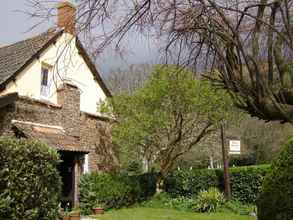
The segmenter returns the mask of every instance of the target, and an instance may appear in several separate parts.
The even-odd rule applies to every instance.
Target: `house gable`
[[[51,41],[46,45],[38,51],[25,64],[27,65],[22,65],[20,69],[13,74],[13,80],[5,82],[5,89],[0,94],[5,94],[13,92],[17,92],[22,96],[27,96],[39,100],[45,98],[41,96],[42,67],[48,68],[49,73],[48,82],[49,91],[45,99],[54,104],[58,104],[58,99],[57,95],[58,89],[65,82],[77,86],[80,91],[80,110],[86,112],[93,114],[99,114],[97,111],[97,106],[100,101],[111,95],[98,72],[95,66],[86,52],[78,38],[70,34],[61,32],[62,34]]]

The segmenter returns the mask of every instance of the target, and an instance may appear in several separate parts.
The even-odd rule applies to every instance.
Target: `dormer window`
[[[42,99],[43,98],[48,99],[50,94],[49,77],[49,67],[45,66],[42,66],[41,71],[41,89],[40,94]]]

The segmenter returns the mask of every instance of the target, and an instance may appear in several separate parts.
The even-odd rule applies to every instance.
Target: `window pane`
[[[46,86],[48,85],[48,69],[44,68],[42,68],[42,78],[41,85]]]

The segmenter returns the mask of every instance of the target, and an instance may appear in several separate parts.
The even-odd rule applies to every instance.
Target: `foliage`
[[[259,165],[255,166],[248,166],[236,167],[230,168],[230,175],[232,195],[232,198],[239,201],[243,203],[248,203],[255,204],[261,185],[266,174],[270,173],[270,166],[268,165]],[[216,170],[217,175],[219,179],[220,187],[221,188],[223,188],[223,171],[221,170]]]
[[[289,220],[293,219],[293,139],[290,139],[287,144],[285,144],[283,149],[278,158],[273,162],[272,166],[272,170],[269,175],[267,175],[263,183],[260,195],[257,202],[258,210],[258,220]]]
[[[247,152],[245,153],[252,155],[255,159],[257,164],[271,163],[274,158],[278,155],[281,148],[287,141],[291,136],[293,131],[293,128],[291,124],[281,124],[278,122],[267,122],[259,120],[255,118],[248,118],[242,121],[241,126],[239,129],[239,134],[241,135],[241,139],[246,147]]]
[[[173,197],[184,196],[190,197],[195,196],[202,190],[206,190],[211,187],[218,187],[219,189],[223,189],[223,170],[214,170],[204,169],[202,170],[178,170],[169,175],[165,182],[165,188],[166,192],[170,193]],[[259,193],[262,182],[265,175],[270,172],[270,165],[260,165],[258,166],[236,167],[230,168],[230,173],[232,193],[232,197],[237,200],[243,203],[255,203],[258,193]]]
[[[164,179],[175,163],[180,157],[188,152],[210,134],[214,131],[218,123],[223,120],[231,117],[232,102],[228,94],[222,90],[217,90],[211,87],[209,83],[195,79],[194,75],[189,71],[180,69],[175,66],[157,66],[154,70],[148,82],[140,89],[131,94],[122,94],[118,95],[101,105],[102,112],[114,114],[118,121],[113,128],[113,142],[120,147],[122,154],[127,162],[131,158],[147,161],[147,163],[152,165],[157,164],[159,168],[159,173],[162,177],[158,181]]]
[[[260,191],[260,188],[264,178],[270,171],[270,166],[268,165],[260,165],[256,166],[236,167],[230,169],[231,188],[232,192],[232,196],[233,198],[238,200],[243,203],[250,203],[255,204],[258,195]]]
[[[165,188],[166,192],[170,194],[171,196],[176,197],[184,196],[189,197],[196,196],[200,191],[209,189],[211,187],[218,187],[219,185],[218,177],[215,172],[214,170],[200,169],[202,170],[177,170],[172,172],[166,179],[165,184]]]
[[[169,208],[173,209],[182,210],[184,211],[191,210],[194,205],[195,202],[193,198],[189,198],[181,196],[181,197],[174,198],[170,198],[170,199],[166,201],[165,205]]]
[[[141,189],[139,196],[139,200],[141,201],[154,195],[156,191],[156,182],[158,175],[157,173],[145,173],[143,174],[132,176],[132,181],[138,181],[138,183]]]
[[[185,211],[192,211],[192,207],[194,206],[194,200],[193,198],[183,197],[184,196],[173,198],[168,194],[164,192],[159,194],[158,194],[153,197],[149,200],[145,201],[139,205],[143,207],[154,208],[162,208],[175,209]]]
[[[59,162],[59,157],[57,153],[54,149],[48,147],[40,142],[22,139],[5,139],[1,138],[0,141],[0,219],[7,219],[16,220],[20,219],[35,220],[41,219],[48,220],[55,220],[58,215],[58,209],[60,194],[61,179],[56,168]]]
[[[241,215],[249,215],[256,212],[256,206],[252,204],[244,204],[236,200],[229,200],[231,201],[226,201],[220,208],[219,206],[218,212],[233,213]]]
[[[80,206],[82,213],[86,214],[90,214],[92,209],[97,204],[103,205],[105,209],[114,208],[118,208],[131,205],[136,202],[144,200],[151,196],[155,193],[155,188],[156,174],[153,173],[134,176],[121,175],[117,174],[116,175],[108,174],[91,173],[83,176],[80,182]]]
[[[249,154],[241,155],[231,155],[229,159],[229,166],[232,167],[247,166],[251,166],[256,164],[256,161],[255,154],[253,153]]]
[[[218,189],[213,187],[214,188],[210,188],[207,190],[199,191],[201,192],[197,195],[196,202],[194,209],[198,212],[216,212],[217,208],[223,204],[224,204],[224,195]]]
[[[190,198],[188,197],[181,196],[173,198],[167,193],[162,193],[153,197],[149,200],[143,202],[138,205],[139,207],[156,208],[174,209],[184,211],[194,211],[194,207],[197,205],[195,197]],[[256,211],[256,206],[251,204],[244,204],[236,200],[229,200],[231,201],[226,201],[219,206],[218,205],[217,212],[219,212],[232,213],[242,215],[248,215]]]
[[[132,182],[129,178],[122,178],[122,177],[109,174],[92,173],[85,175],[81,178],[80,185],[80,208],[84,214],[89,214],[94,207],[98,204],[103,205],[105,209],[110,208],[117,208],[128,205],[134,203],[136,199],[136,195],[139,194],[140,189],[136,182]]]

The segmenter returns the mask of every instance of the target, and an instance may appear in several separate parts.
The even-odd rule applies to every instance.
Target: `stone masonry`
[[[80,94],[78,88],[74,86],[66,84],[64,87],[58,90],[58,105],[25,97],[20,97],[14,102],[0,109],[0,136],[16,136],[11,121],[14,120],[24,121],[43,124],[53,126],[62,126],[67,134],[76,137],[80,144],[79,149],[89,152],[89,167],[90,171],[110,171],[118,165],[118,161],[115,155],[111,142],[111,138],[110,134],[111,124],[110,120],[106,118],[88,114],[80,111]]]

